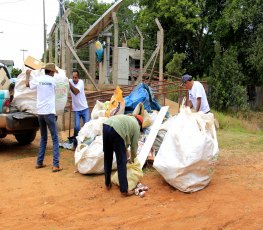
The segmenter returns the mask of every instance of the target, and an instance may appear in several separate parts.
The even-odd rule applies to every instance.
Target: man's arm
[[[78,88],[74,87],[71,83],[72,82],[69,82],[70,88],[70,89],[74,95],[76,95],[80,92]]]
[[[30,87],[29,79],[30,77],[31,71],[32,70],[28,69],[26,71],[26,87]]]
[[[197,113],[200,109],[201,105],[201,97],[198,97],[197,100],[196,111]]]
[[[134,158],[136,158],[137,154],[138,147],[138,143],[140,136],[140,131],[136,132],[135,132],[131,140],[131,161],[134,162]]]
[[[187,106],[190,106],[188,107],[193,108],[193,105],[191,100],[188,100],[187,102]]]

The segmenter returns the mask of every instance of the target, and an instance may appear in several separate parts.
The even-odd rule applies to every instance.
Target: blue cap
[[[187,74],[186,74],[182,76],[181,83],[182,81],[181,85],[185,84],[187,81],[192,81],[192,76]]]

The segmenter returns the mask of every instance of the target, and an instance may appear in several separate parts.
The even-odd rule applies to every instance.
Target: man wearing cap
[[[33,80],[29,81],[31,70],[28,69],[26,72],[26,86],[37,90],[37,111],[41,137],[40,143],[40,147],[36,164],[35,168],[37,169],[42,168],[46,166],[43,162],[44,162],[45,153],[47,142],[48,137],[47,128],[48,127],[52,137],[53,147],[53,164],[52,171],[55,172],[61,171],[62,169],[59,164],[60,157],[59,148],[59,143],[58,132],[56,122],[55,97],[55,79],[53,78],[54,74],[58,72],[56,69],[55,64],[51,63],[47,63],[43,68],[45,71],[45,76],[35,76]]]
[[[113,116],[104,122],[103,127],[103,142],[104,160],[105,182],[106,188],[109,190],[111,187],[111,176],[113,156],[114,151],[116,156],[117,161],[117,165],[118,175],[120,187],[120,191],[123,196],[129,196],[133,194],[133,191],[128,191],[127,168],[126,166],[127,162],[127,149],[130,145],[131,149],[131,160],[133,161],[136,156],[138,147],[138,143],[140,136],[140,131],[142,131],[143,118],[139,115],[134,116],[130,116],[121,114]]]
[[[191,75],[185,74],[187,75],[182,76],[182,83],[188,91],[189,95],[189,101],[188,106],[190,106],[190,108],[194,108],[196,112],[202,111],[205,114],[210,112],[210,108],[208,102],[205,90],[202,84],[198,81],[193,81]]]
[[[72,73],[72,79],[69,80],[71,97],[72,99],[72,111],[74,111],[74,138],[73,142],[74,146],[74,150],[76,148],[77,144],[76,135],[77,137],[79,130],[80,132],[80,119],[82,118],[84,124],[90,120],[90,114],[85,94],[84,88],[84,84],[83,80],[79,79],[79,71],[77,70],[73,70]]]

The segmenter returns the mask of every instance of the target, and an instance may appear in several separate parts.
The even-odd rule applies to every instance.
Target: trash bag
[[[75,153],[75,164],[77,165],[78,171],[79,173],[84,174],[100,174],[104,173],[104,158],[103,145],[103,141],[102,136],[97,136],[93,142],[89,145],[82,144],[82,145]],[[115,154],[114,153],[113,160],[112,169],[116,169],[117,167]]]
[[[97,100],[95,105],[91,113],[91,118],[92,120],[96,119],[100,117],[104,117],[105,115],[106,110],[106,106],[105,103],[101,102],[98,100]]]
[[[105,116],[108,117],[113,116],[119,114],[124,114],[125,107],[125,103],[122,95],[122,91],[119,86],[117,86],[111,99],[107,107],[107,109],[105,113]]]
[[[150,112],[153,110],[155,110],[160,111],[161,107],[155,98],[154,98],[152,90],[148,85],[144,83],[140,83],[130,94],[130,95],[124,98],[125,102],[125,114],[130,113],[132,113],[136,107],[141,101],[145,107],[143,108],[149,112]]]
[[[140,164],[137,158],[137,156],[134,160],[134,163],[127,163],[127,174],[128,186],[128,190],[133,190],[137,185],[142,178],[143,176],[143,172],[141,168]],[[117,171],[112,175],[111,179],[112,183],[113,183],[119,186],[118,172]]]
[[[212,113],[206,114],[201,112],[195,113],[191,112],[189,107],[182,106],[179,113],[170,126],[166,134],[155,159],[153,166],[164,178],[169,184],[183,192],[194,192],[202,189],[208,185],[212,178],[213,173],[219,150],[214,122],[214,117]]]

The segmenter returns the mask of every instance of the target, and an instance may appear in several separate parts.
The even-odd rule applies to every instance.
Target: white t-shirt
[[[84,84],[83,80],[79,79],[77,84],[74,83],[72,79],[69,79],[69,80],[72,85],[73,86],[79,90],[79,92],[76,96],[70,89],[70,93],[72,98],[72,111],[80,111],[88,108],[88,106],[84,90]]]
[[[55,107],[55,87],[56,85],[55,80],[52,76],[46,75],[42,76],[34,77],[32,81],[30,81],[30,88],[32,89],[36,89],[37,91],[37,114],[41,115],[52,114],[56,114]]]
[[[199,111],[206,113],[210,111],[210,109],[207,98],[205,90],[202,84],[198,81],[194,81],[194,83],[191,90],[188,90],[189,94],[189,101],[190,99],[192,103],[195,110],[196,110],[197,102],[197,98],[201,97],[201,103]]]

